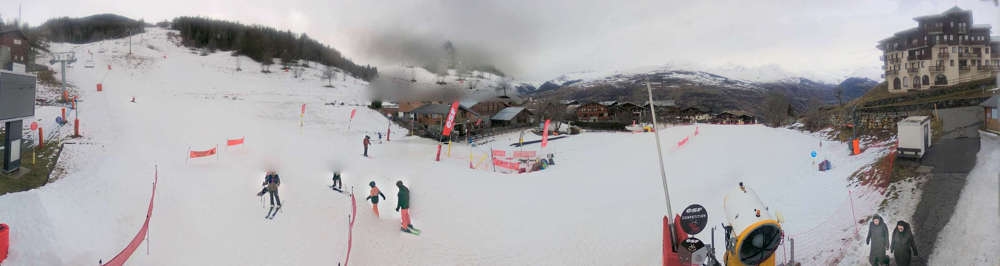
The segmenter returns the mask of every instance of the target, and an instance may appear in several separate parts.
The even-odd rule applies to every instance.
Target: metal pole
[[[789,257],[790,259],[789,264],[793,264],[795,262],[794,257],[794,238],[789,238],[790,251],[790,255]]]
[[[674,229],[672,208],[670,203],[670,199],[667,178],[664,165],[661,145],[659,137],[655,112],[655,108],[651,91],[651,86],[647,78],[646,84],[650,105],[651,116],[653,124],[653,129],[657,147],[657,151],[659,160],[658,161],[665,200],[669,227],[671,239],[671,249],[676,252],[676,246],[675,239],[676,237]]]

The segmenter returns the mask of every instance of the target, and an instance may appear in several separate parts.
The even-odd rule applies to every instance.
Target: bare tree
[[[336,72],[335,67],[329,65],[327,66],[326,66],[322,74],[322,78],[328,80],[328,84],[327,87],[334,87],[332,83],[332,81],[335,77],[336,76]]]
[[[807,110],[803,118],[806,129],[813,131],[821,129],[829,125],[829,121],[821,110],[822,103],[817,97],[813,97],[808,100],[807,106]]]
[[[784,125],[788,118],[788,109],[790,105],[787,96],[780,92],[772,90],[765,97],[763,104],[763,113],[768,124],[772,126],[779,127]]]

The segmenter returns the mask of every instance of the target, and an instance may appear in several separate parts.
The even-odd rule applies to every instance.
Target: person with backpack
[[[897,266],[907,266],[911,264],[911,260],[913,256],[919,256],[915,244],[914,236],[908,223],[904,221],[898,221],[896,228],[893,233],[890,250],[894,255],[895,261]]]
[[[409,233],[414,233],[410,230],[416,230],[411,223],[409,213],[408,211],[409,207],[409,189],[405,186],[401,180],[395,182],[398,189],[397,198],[397,205],[395,210],[401,214],[401,226],[400,230]]]
[[[363,140],[364,152],[363,156],[366,157],[368,157],[368,148],[371,143],[370,140],[370,136],[366,135]]]
[[[268,171],[262,184],[264,187],[256,196],[261,196],[265,193],[269,193],[270,197],[270,201],[272,208],[275,204],[277,201],[277,206],[281,206],[280,198],[278,194],[278,188],[280,185],[280,179],[275,171]]]
[[[383,193],[379,190],[374,181],[371,181],[369,184],[371,188],[370,191],[369,196],[365,198],[367,199],[365,200],[370,200],[372,203],[372,207],[373,211],[377,218],[381,215],[379,215],[378,206],[379,198],[377,197],[381,196],[384,201],[386,198]]]
[[[889,249],[889,243],[887,227],[882,217],[876,214],[873,217],[869,225],[869,230],[866,239],[866,244],[870,245],[869,263],[874,266],[882,265],[882,262],[887,259],[886,253]]]

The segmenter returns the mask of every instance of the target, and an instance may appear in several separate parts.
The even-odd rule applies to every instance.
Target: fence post
[[[794,257],[794,238],[789,238],[789,243],[790,249],[789,256],[789,260],[788,264],[793,265],[794,265],[795,262]]]

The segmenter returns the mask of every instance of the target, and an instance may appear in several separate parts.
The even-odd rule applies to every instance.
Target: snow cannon
[[[724,213],[728,224],[724,225],[725,230],[726,250],[724,257],[726,265],[734,266],[753,265],[759,265],[772,266],[776,264],[774,254],[782,240],[783,234],[780,223],[780,219],[773,217],[769,212],[768,207],[763,204],[756,193],[751,189],[743,187],[741,182],[740,187],[726,195],[723,202]]]

